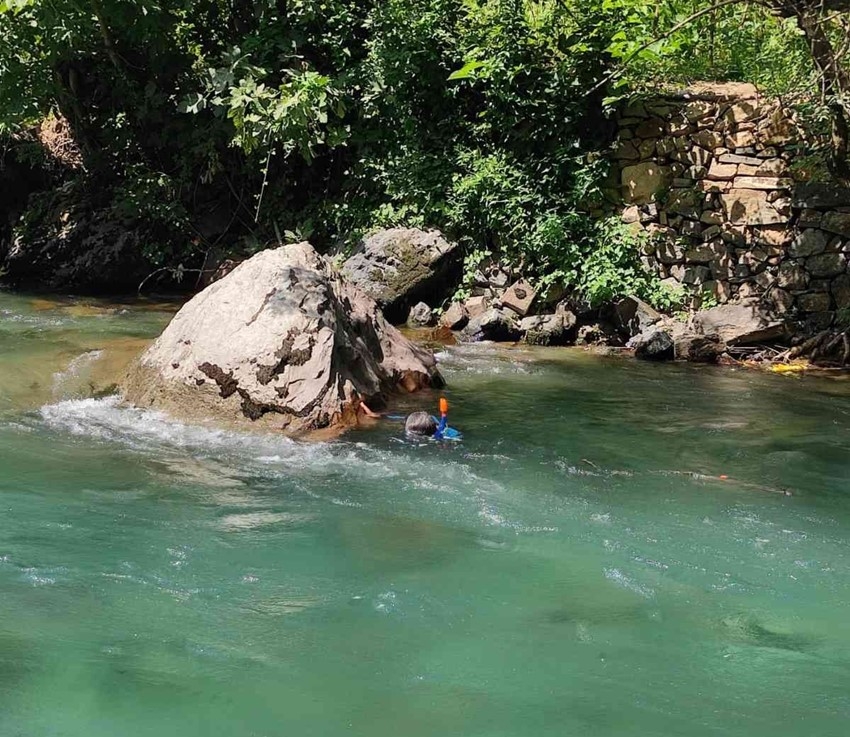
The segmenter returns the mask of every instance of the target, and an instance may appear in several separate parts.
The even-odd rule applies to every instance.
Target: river
[[[111,305],[71,300],[47,301],[0,292],[0,735],[35,737],[354,735],[424,737],[795,735],[845,736],[850,715],[850,382],[786,377],[723,368],[645,364],[575,351],[457,347],[440,354],[455,425],[466,433],[463,444],[407,444],[396,418],[325,445],[190,426],[91,395],[168,322],[172,307],[166,304]]]

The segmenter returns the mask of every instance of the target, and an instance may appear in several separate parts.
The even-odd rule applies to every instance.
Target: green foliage
[[[114,188],[111,209],[116,218],[130,222],[137,221],[144,223],[148,236],[144,245],[144,256],[155,265],[167,264],[173,256],[180,256],[174,252],[175,245],[182,238],[184,243],[190,242],[188,235],[190,224],[188,214],[177,196],[177,185],[168,175],[151,171],[144,166],[134,166],[127,170]]]
[[[682,301],[682,294],[663,285],[657,276],[648,272],[640,260],[641,249],[648,238],[644,233],[636,234],[616,217],[603,219],[596,223],[595,237],[588,242],[576,285],[591,305],[598,305],[629,294],[636,295],[658,309],[668,311]]]
[[[504,258],[541,286],[558,281],[578,289],[594,304],[631,291],[663,307],[676,301],[640,268],[638,243],[617,222],[597,221],[606,166],[601,155],[613,132],[603,104],[659,83],[683,83],[698,78],[746,79],[775,92],[813,91],[814,78],[808,52],[792,24],[774,19],[757,3],[732,4],[701,16],[672,35],[665,32],[707,4],[699,0],[439,0],[305,0],[242,2],[163,0],[157,4],[115,0],[0,0],[0,133],[24,128],[52,110],[59,110],[72,126],[90,175],[102,178],[117,208],[177,237],[154,240],[148,256],[157,263],[180,262],[215,245],[252,251],[278,238],[309,237],[320,246],[343,246],[371,228],[398,225],[441,227],[465,245],[472,265],[483,253]],[[185,234],[207,232],[203,220],[226,209],[217,237],[193,243]],[[826,123],[822,106],[811,104],[811,120]]]

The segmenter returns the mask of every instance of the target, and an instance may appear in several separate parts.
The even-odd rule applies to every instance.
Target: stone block
[[[712,160],[713,156],[711,152],[697,145],[695,146],[688,152],[687,157],[688,162],[695,166],[702,167],[708,167]]]
[[[757,168],[763,163],[762,159],[755,157],[745,156],[729,153],[727,153],[720,156],[719,159],[720,163],[724,164],[749,166]]]
[[[793,262],[787,261],[780,264],[778,275],[778,283],[780,287],[792,291],[799,291],[807,288],[809,280],[809,276],[803,267]]]
[[[754,283],[748,282],[740,284],[737,290],[736,295],[738,302],[757,301],[761,299],[761,291]]]
[[[742,165],[738,165],[738,175],[745,176],[755,176],[758,171],[758,167],[754,166]]]
[[[682,281],[687,284],[697,285],[709,280],[711,273],[707,267],[703,266],[691,266],[686,268],[683,276]]]
[[[752,131],[744,130],[736,133],[727,135],[725,138],[725,143],[728,148],[737,150],[738,149],[745,149],[753,147],[756,142],[755,136]]]
[[[656,146],[656,152],[659,157],[663,157],[670,156],[675,153],[677,149],[673,141],[668,138],[662,138],[657,141]]]
[[[800,310],[804,312],[825,312],[829,310],[831,305],[831,298],[829,293],[808,293],[802,294],[797,297],[797,305]]]
[[[731,188],[731,181],[720,181],[702,180],[697,183],[697,189],[702,192],[707,193],[727,193]]]
[[[727,252],[710,261],[709,266],[713,279],[717,281],[725,281],[732,277],[734,272],[734,266],[732,258]]]
[[[507,289],[501,298],[502,305],[522,317],[528,314],[536,296],[535,290],[526,282],[522,280],[517,282]]]
[[[842,253],[825,253],[809,257],[806,261],[805,266],[810,275],[814,277],[831,277],[836,276],[844,272],[846,268],[846,255]]]
[[[745,246],[747,243],[747,233],[745,228],[741,226],[736,226],[725,222],[721,227],[721,239],[728,244],[738,246]]]
[[[672,190],[666,206],[667,211],[682,216],[693,219],[699,219],[702,210],[703,200],[702,196],[697,192],[692,189],[676,189]]]
[[[641,218],[641,214],[639,209],[635,204],[624,209],[621,215],[622,222],[626,224],[631,224],[639,222]]]
[[[680,235],[692,238],[700,238],[702,231],[702,226],[697,221],[691,220],[685,220],[679,228]]]
[[[627,202],[635,204],[647,204],[655,200],[658,192],[666,189],[669,185],[670,176],[667,168],[651,162],[646,162],[624,167],[621,174],[621,180]]]
[[[714,161],[711,165],[708,172],[707,177],[710,180],[730,180],[734,179],[737,173],[738,169],[737,165],[720,163],[719,161]]]
[[[620,161],[637,161],[640,159],[640,155],[635,145],[632,141],[621,141],[615,151],[614,158]]]
[[[658,138],[664,135],[665,131],[665,124],[659,117],[653,117],[642,121],[636,129],[635,133],[637,137],[643,139]]]
[[[708,263],[726,254],[725,246],[721,243],[705,243],[689,249],[685,253],[685,259],[686,263]]]
[[[694,100],[685,104],[682,109],[682,113],[689,122],[694,123],[717,114],[717,107],[709,102],[700,100]]]
[[[463,304],[469,320],[471,320],[481,316],[489,309],[489,300],[483,296],[474,296],[467,299]]]
[[[656,244],[656,252],[657,258],[661,263],[668,264],[680,263],[684,257],[683,247],[673,240],[666,240]]]
[[[747,264],[743,263],[739,263],[733,267],[733,278],[738,280],[742,280],[747,279],[751,276],[751,272],[750,268]]]
[[[758,168],[755,175],[765,177],[786,177],[788,171],[786,163],[781,158],[771,158],[763,161],[761,165]]]
[[[734,187],[738,189],[755,190],[784,190],[791,189],[793,185],[793,181],[789,178],[744,176],[739,176],[735,178]]]
[[[713,286],[712,289],[714,296],[720,304],[724,304],[732,298],[731,287],[728,281],[720,280],[712,282]]]
[[[828,243],[826,248],[826,252],[832,253],[843,252],[847,252],[845,241],[840,237],[837,236],[830,239]]]
[[[770,291],[770,298],[775,310],[780,313],[784,313],[788,311],[793,307],[794,299],[788,292],[780,288],[776,288]]]
[[[675,137],[684,136],[691,132],[693,129],[689,121],[677,117],[668,120],[666,131],[669,136]]]
[[[846,274],[838,275],[831,283],[830,290],[832,295],[837,309],[841,310],[850,308],[850,275]]]
[[[721,212],[706,210],[701,214],[700,221],[705,224],[712,225],[721,225],[724,221],[723,215]]]
[[[440,318],[440,324],[452,330],[460,330],[467,324],[469,317],[466,307],[462,303],[454,302],[443,313]]]
[[[709,241],[713,239],[721,237],[722,230],[719,225],[711,225],[703,230],[701,234],[703,241]]]
[[[725,109],[721,115],[729,124],[736,125],[755,120],[763,113],[757,100],[747,100],[745,101],[737,102]]]
[[[820,227],[823,215],[819,211],[811,209],[803,209],[800,214],[798,220],[798,226],[802,228],[807,227]]]
[[[803,229],[792,242],[788,253],[795,258],[812,256],[825,253],[828,241],[827,235],[821,229]]]
[[[758,305],[723,305],[702,312],[694,317],[694,325],[705,334],[716,334],[729,345],[754,344],[779,338],[785,335],[786,330],[784,321],[764,312]]]
[[[817,183],[801,183],[794,190],[794,207],[800,209],[827,210],[850,206],[850,188],[831,184]]]
[[[767,200],[766,192],[755,189],[741,189],[735,188],[721,196],[724,211],[729,222],[741,225],[761,225],[778,224],[788,222],[788,218],[780,214]]]
[[[723,134],[719,132],[710,130],[701,130],[692,137],[693,141],[699,146],[712,152],[716,152],[716,149],[724,147],[725,140]]]
[[[779,225],[775,226],[755,226],[750,229],[750,240],[752,243],[767,247],[768,255],[781,255],[792,240],[792,233],[790,229],[784,226]]]
[[[768,271],[763,271],[753,276],[753,281],[761,290],[766,290],[772,286],[776,281],[776,276]]]
[[[823,216],[821,227],[825,230],[845,237],[850,238],[850,213],[838,212],[826,212]]]
[[[768,119],[765,124],[760,128],[760,138],[763,144],[767,146],[782,146],[791,142],[797,137],[796,129],[793,123],[785,116],[781,110],[777,110]]]
[[[640,160],[646,160],[651,159],[655,156],[656,150],[656,141],[652,139],[637,141],[637,148]]]

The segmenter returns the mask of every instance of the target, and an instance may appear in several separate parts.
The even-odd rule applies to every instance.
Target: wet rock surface
[[[121,388],[126,400],[139,406],[162,409],[179,417],[264,425],[296,436],[324,429],[342,429],[357,423],[360,401],[381,405],[389,394],[443,385],[432,354],[410,342],[388,323],[373,300],[348,282],[307,243],[266,250],[246,261],[184,305],[160,337],[131,368]]]

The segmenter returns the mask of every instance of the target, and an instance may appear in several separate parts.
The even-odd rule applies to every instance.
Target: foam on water
[[[102,350],[91,350],[83,353],[73,359],[65,369],[54,373],[52,390],[54,398],[69,398],[75,394],[82,394],[79,384],[85,377],[92,364],[104,355]]]
[[[161,412],[127,406],[116,396],[98,399],[75,399],[42,406],[39,415],[44,424],[54,432],[79,436],[130,448],[151,457],[158,467],[176,478],[218,489],[240,488],[242,478],[263,477],[272,480],[286,478],[307,496],[337,506],[362,507],[367,497],[344,492],[354,482],[359,488],[384,487],[389,479],[415,493],[410,504],[426,502],[440,507],[449,500],[477,510],[480,520],[487,526],[518,532],[551,532],[555,527],[521,521],[506,509],[512,507],[510,490],[502,483],[473,470],[460,451],[455,451],[442,462],[438,479],[434,475],[433,459],[425,453],[431,448],[418,449],[404,445],[388,449],[357,441],[346,440],[320,443],[299,442],[279,435],[235,431],[180,422]],[[333,482],[316,485],[311,479],[327,480]],[[448,506],[444,513],[454,514]],[[232,527],[239,526],[234,518]]]

